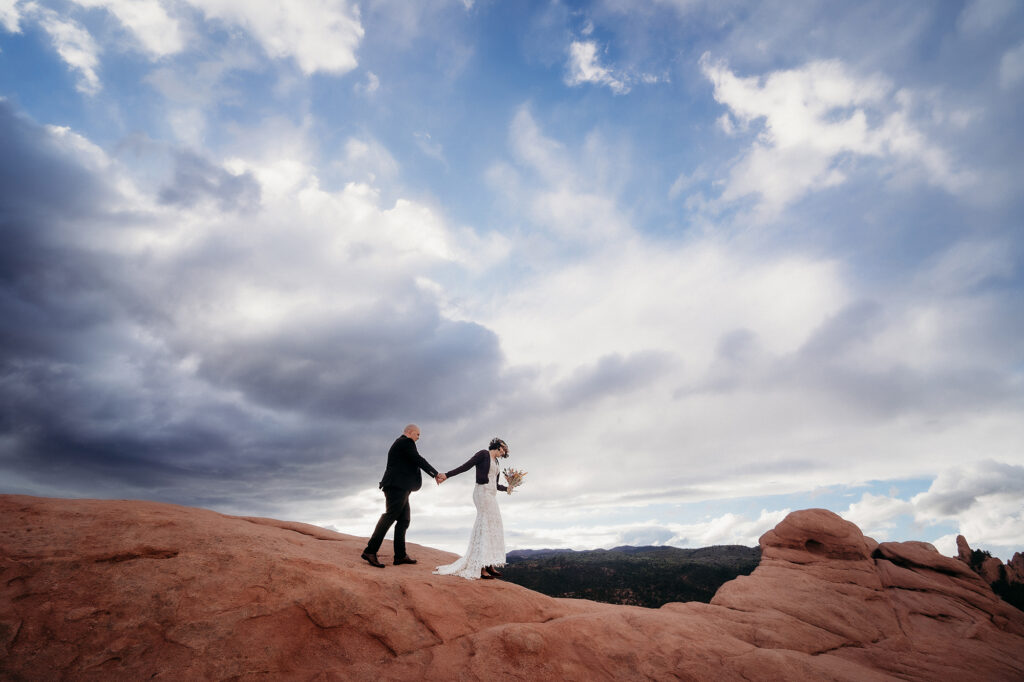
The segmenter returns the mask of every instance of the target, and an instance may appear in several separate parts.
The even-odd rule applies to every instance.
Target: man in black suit
[[[422,483],[420,469],[434,477],[438,484],[445,480],[445,474],[437,472],[418,452],[416,443],[420,435],[420,428],[414,424],[410,424],[393,444],[388,453],[386,470],[378,486],[385,492],[386,510],[381,516],[371,537],[361,557],[373,566],[384,568],[384,564],[378,560],[377,553],[390,526],[395,523],[394,540],[394,565],[415,564],[416,560],[406,554],[405,535],[410,523],[411,515],[409,503],[409,495],[420,488]]]

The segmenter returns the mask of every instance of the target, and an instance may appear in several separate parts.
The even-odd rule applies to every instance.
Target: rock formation
[[[971,549],[964,535],[958,535],[956,539],[959,559],[970,567],[991,585],[1002,582],[1011,585],[1024,585],[1024,554],[1016,552],[1008,564],[1004,565],[1000,559],[991,556],[986,552],[976,552]]]
[[[710,604],[675,603],[654,609],[550,598],[511,584],[431,575],[431,567],[453,560],[453,554],[411,545],[419,565],[374,569],[358,558],[365,540],[298,523],[226,516],[211,511],[145,502],[65,500],[0,495],[0,679],[136,680],[141,679],[389,679],[742,680],[1024,680],[1024,614],[1001,601],[973,570],[924,543],[877,543],[828,510],[796,511],[761,538],[762,562],[752,574],[724,584]]]
[[[957,536],[958,559],[967,565],[987,583],[991,586],[995,593],[1012,605],[1020,609],[1024,609],[1024,556],[1019,552],[1015,553],[1012,559],[1005,565],[997,557],[993,557],[987,552],[979,550],[972,550],[963,534]]]
[[[1024,553],[1016,552],[1006,566],[1007,581],[1012,584],[1024,584]]]

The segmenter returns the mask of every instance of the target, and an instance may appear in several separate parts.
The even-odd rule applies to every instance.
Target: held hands
[[[444,473],[438,473],[436,477],[435,478],[437,484],[439,485],[445,481],[447,477]]]

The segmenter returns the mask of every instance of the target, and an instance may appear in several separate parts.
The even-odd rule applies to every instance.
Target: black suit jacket
[[[379,484],[381,488],[390,487],[413,491],[420,489],[422,484],[420,469],[426,472],[432,477],[436,477],[438,473],[418,452],[415,441],[402,434],[393,444],[389,450],[386,469],[383,477]]]

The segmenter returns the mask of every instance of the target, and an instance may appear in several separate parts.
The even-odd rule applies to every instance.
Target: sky
[[[954,555],[956,534],[1006,560],[1024,547],[1024,4],[1014,0],[860,2],[377,0],[0,0],[0,494],[153,500],[300,521],[368,537],[384,505],[378,486],[389,447],[408,422],[421,426],[420,453],[440,471],[455,468],[498,435],[510,444],[509,465],[529,472],[521,489],[500,498],[508,548],[751,544],[793,510],[823,506],[856,523],[877,541],[922,540]],[[474,520],[469,473],[414,494],[410,542],[462,552]]]

